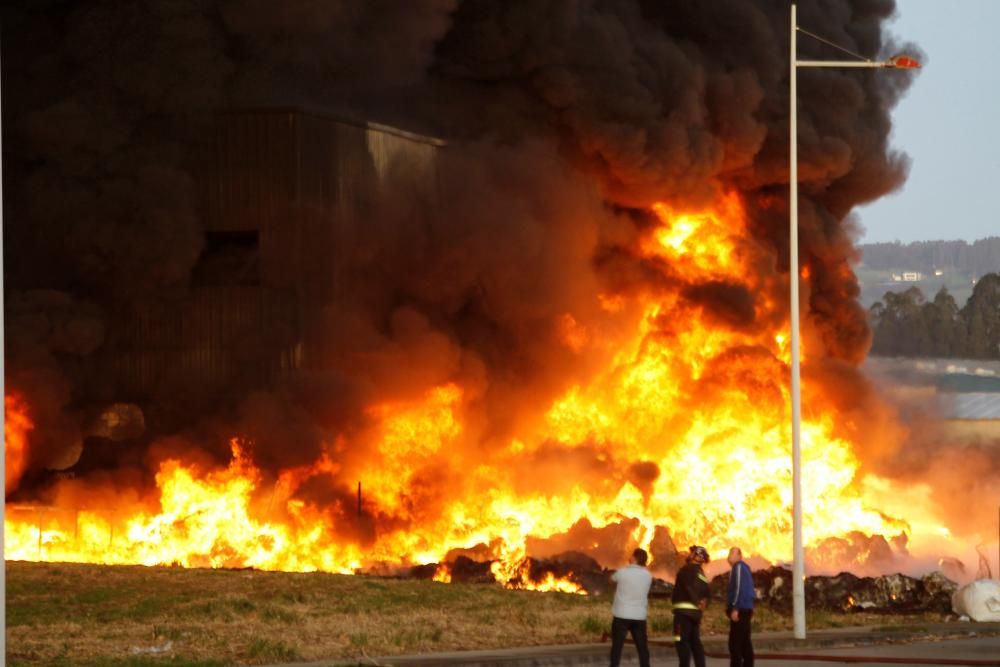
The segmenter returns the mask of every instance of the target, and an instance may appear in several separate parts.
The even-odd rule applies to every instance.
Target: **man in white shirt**
[[[634,551],[627,567],[617,570],[610,579],[617,584],[613,605],[611,667],[618,667],[627,634],[631,633],[639,655],[640,667],[649,667],[650,661],[647,634],[647,623],[648,597],[653,577],[645,566],[649,557],[645,550],[639,548]]]

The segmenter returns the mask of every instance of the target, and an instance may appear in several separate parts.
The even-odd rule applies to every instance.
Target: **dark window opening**
[[[259,247],[259,236],[256,230],[247,231],[210,231],[205,233],[203,249],[193,273],[194,286],[260,286]]]

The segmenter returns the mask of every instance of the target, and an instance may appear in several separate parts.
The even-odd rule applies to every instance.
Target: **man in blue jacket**
[[[751,569],[743,559],[741,549],[737,547],[731,547],[727,560],[732,567],[730,575],[727,598],[727,614],[730,619],[729,641],[730,667],[754,667],[754,654],[751,639],[751,623],[755,593]]]

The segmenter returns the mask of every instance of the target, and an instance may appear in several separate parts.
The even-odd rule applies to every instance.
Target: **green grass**
[[[188,660],[181,658],[165,658],[134,656],[124,658],[99,658],[83,662],[70,661],[67,656],[47,663],[53,667],[68,667],[72,666],[89,667],[224,667],[227,663],[216,660]],[[14,659],[6,662],[11,667],[17,667],[38,664],[36,663]]]
[[[247,654],[253,661],[260,662],[293,661],[301,659],[301,655],[297,649],[284,641],[259,638],[252,641],[247,649]]]
[[[271,605],[261,607],[260,614],[263,619],[270,621],[275,621],[279,623],[288,624],[294,623],[300,620],[301,616],[297,613],[286,608]]]
[[[132,657],[119,659],[101,659],[89,664],[95,667],[160,667],[167,665],[174,667],[221,667],[224,663],[214,660],[188,660],[176,658]]]
[[[610,626],[607,618],[593,615],[590,615],[583,618],[580,622],[579,628],[581,633],[587,635],[599,636],[604,632],[608,630]]]
[[[345,664],[369,663],[367,656],[599,641],[603,633],[610,630],[610,601],[608,597],[506,590],[496,585],[469,585],[314,573],[308,574],[7,562],[8,663],[13,665],[212,666],[330,659]],[[809,628],[855,625],[925,624],[938,618],[833,614],[809,611]],[[668,602],[654,599],[650,609],[650,634],[662,637],[672,635],[672,616]],[[765,608],[754,613],[754,631],[790,629],[790,617]],[[702,625],[704,635],[725,635],[729,625],[720,605],[711,605]],[[165,655],[133,655],[133,651],[160,649],[170,644]]]
[[[115,597],[114,591],[107,588],[95,588],[80,592],[75,598],[75,602],[82,605],[99,604],[107,603]]]

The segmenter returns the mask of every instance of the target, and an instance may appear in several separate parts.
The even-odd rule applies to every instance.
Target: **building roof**
[[[439,137],[419,133],[393,126],[353,116],[343,113],[334,113],[310,108],[274,106],[276,107],[243,107],[230,109],[220,112],[221,115],[256,115],[271,114],[308,115],[387,134],[398,136],[416,142],[429,144],[440,148],[447,146],[447,142]]]
[[[941,392],[951,393],[1000,394],[1000,377],[979,375],[964,373],[954,373],[936,377],[937,386]]]
[[[964,393],[947,393],[941,392],[938,396],[940,408],[945,417],[951,419],[974,420],[1000,420],[1000,393],[996,392],[974,393],[970,392]]]

